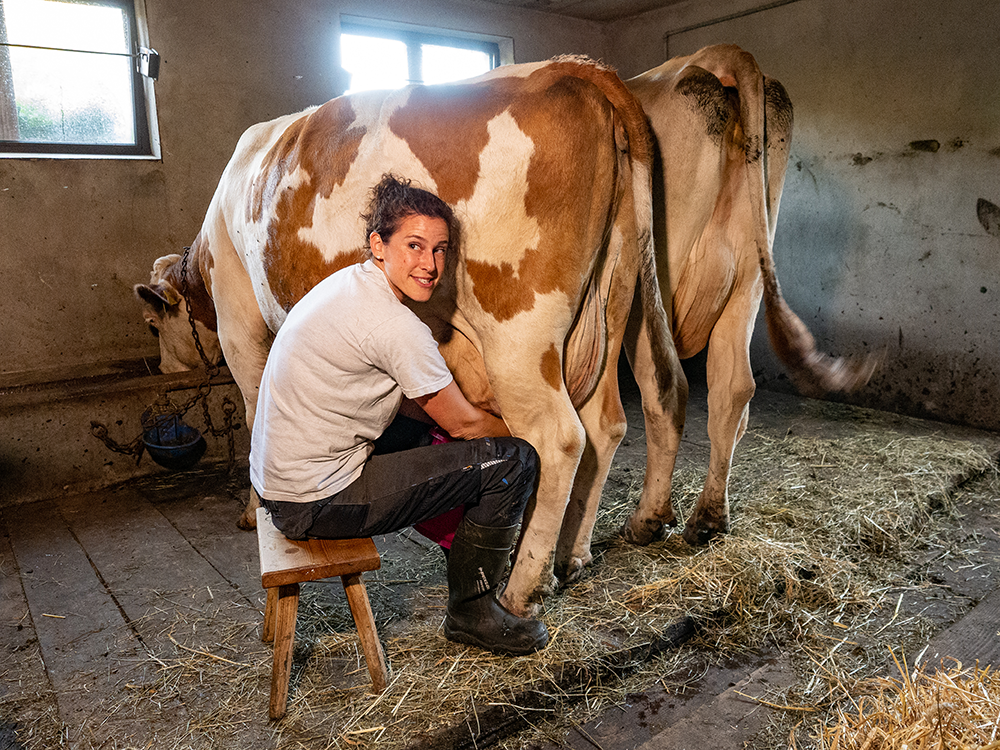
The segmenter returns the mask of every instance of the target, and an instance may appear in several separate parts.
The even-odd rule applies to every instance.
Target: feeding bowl
[[[168,469],[177,470],[187,469],[195,464],[205,452],[207,445],[200,431],[184,423],[177,414],[152,417],[143,416],[143,439],[147,452],[156,463]]]

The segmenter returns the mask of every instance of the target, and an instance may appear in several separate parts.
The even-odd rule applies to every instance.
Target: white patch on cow
[[[480,154],[479,178],[472,197],[455,205],[457,215],[463,222],[465,256],[468,260],[483,261],[496,265],[505,262],[517,269],[527,250],[537,249],[540,241],[540,229],[537,219],[528,216],[524,207],[528,188],[527,171],[535,145],[521,130],[509,112],[503,112],[488,123],[489,142]],[[466,217],[475,217],[479,220],[468,221]]]
[[[327,198],[317,200],[312,225],[299,229],[299,237],[319,248],[326,260],[333,261],[340,252],[364,245],[364,222],[359,216],[366,207],[370,189],[387,171],[411,180],[418,186],[433,192],[437,191],[436,183],[408,146],[406,142],[391,132],[388,122],[394,112],[407,103],[412,86],[397,91],[362,92],[351,97],[356,119],[351,127],[364,127],[367,133],[360,143],[358,153],[345,178],[344,183]]]

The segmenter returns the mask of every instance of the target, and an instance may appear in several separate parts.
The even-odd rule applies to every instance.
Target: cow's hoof
[[[526,602],[516,602],[504,596],[500,596],[499,600],[502,606],[510,613],[518,617],[529,619],[537,619],[541,611],[542,606],[540,601],[536,602],[532,601]]]
[[[712,525],[697,525],[690,522],[686,526],[683,535],[685,542],[694,547],[707,545],[711,540],[728,532],[728,524],[716,526]]]
[[[637,520],[634,515],[624,525],[622,529],[622,535],[627,542],[640,546],[646,546],[654,542],[663,540],[666,536],[667,531],[664,523],[657,519],[651,519]]]
[[[239,528],[246,531],[252,531],[256,529],[256,513],[243,512],[237,522],[238,529]]]
[[[572,557],[566,564],[559,566],[557,576],[562,586],[567,586],[575,583],[583,578],[586,569],[592,561],[592,556],[588,556],[589,559],[585,560],[579,557]]]

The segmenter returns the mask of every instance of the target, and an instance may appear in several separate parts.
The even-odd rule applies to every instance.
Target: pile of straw
[[[445,587],[422,588],[417,608],[437,614],[406,628],[387,644],[392,671],[390,687],[379,697],[366,693],[364,664],[351,633],[319,638],[282,728],[282,746],[403,748],[425,746],[448,727],[460,727],[481,746],[486,743],[484,711],[495,717],[497,707],[520,707],[522,723],[537,727],[532,737],[557,736],[568,721],[581,720],[676,669],[688,653],[668,652],[611,672],[600,669],[610,655],[636,653],[681,619],[691,616],[703,626],[698,643],[720,656],[767,642],[802,651],[806,688],[794,700],[820,706],[842,696],[855,685],[850,672],[873,673],[886,665],[871,649],[854,649],[841,665],[843,631],[882,616],[885,638],[900,638],[899,624],[918,629],[918,622],[892,623],[890,585],[899,584],[915,551],[949,544],[946,533],[953,519],[949,493],[958,478],[971,476],[993,465],[987,449],[934,436],[905,438],[869,429],[854,439],[827,440],[754,436],[741,449],[732,482],[734,533],[702,549],[691,549],[676,535],[644,549],[625,544],[616,533],[638,500],[642,479],[615,472],[605,494],[595,538],[595,563],[589,578],[548,600],[543,617],[553,637],[547,649],[526,658],[501,658],[446,642],[439,628],[446,596]],[[686,505],[699,493],[703,476],[682,470],[675,478],[675,495]],[[358,675],[353,687],[331,687],[336,663]],[[522,734],[511,747],[527,741]]]
[[[818,750],[932,750],[957,748],[972,750],[997,750],[1000,746],[1000,674],[988,667],[963,668],[960,663],[949,669],[928,673],[923,665],[910,674],[900,667],[901,678],[877,678],[868,686],[876,692],[850,701],[851,710],[837,709],[835,722],[823,728],[816,739]]]

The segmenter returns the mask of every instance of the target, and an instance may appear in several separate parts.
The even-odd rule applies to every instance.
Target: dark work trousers
[[[305,503],[262,500],[278,529],[290,539],[368,537],[395,531],[435,517],[464,504],[467,518],[480,526],[506,527],[518,524],[534,487],[539,458],[530,444],[518,438],[500,437],[451,442],[370,456],[360,476],[349,486],[328,498]]]

